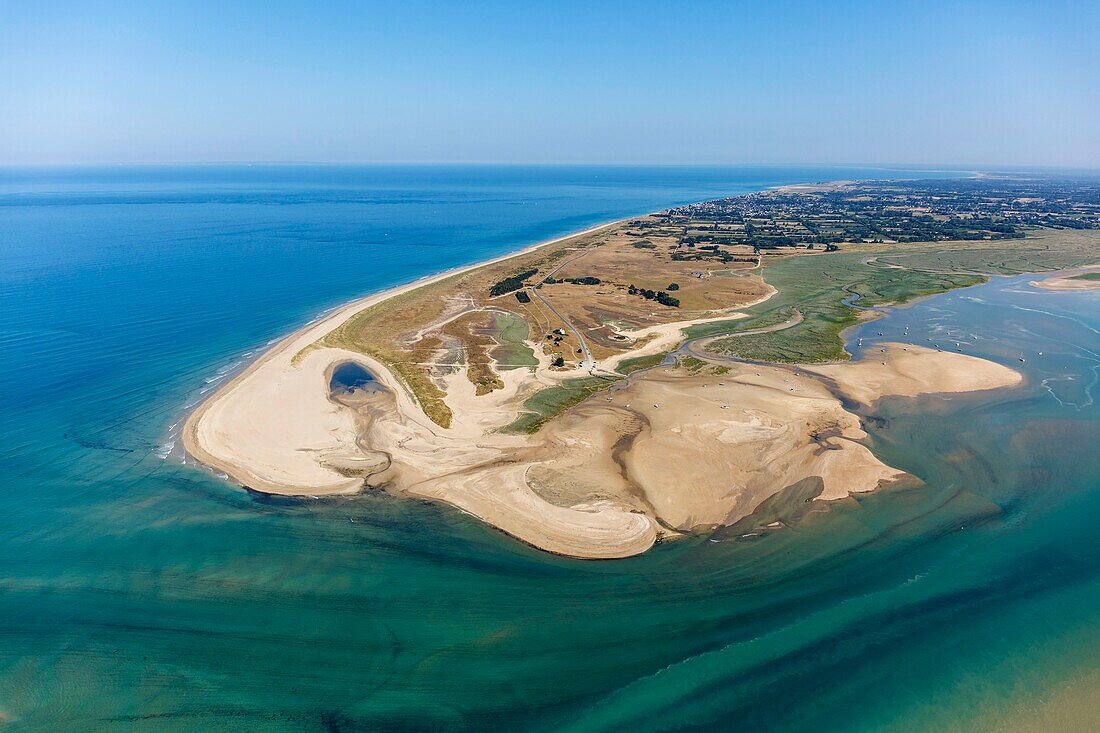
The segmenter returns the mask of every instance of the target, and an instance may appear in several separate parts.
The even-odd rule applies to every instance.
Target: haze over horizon
[[[0,64],[9,71],[0,93],[0,165],[190,162],[743,164],[818,164],[1100,167],[1100,57],[1092,46],[1100,5],[1070,2],[1047,8],[1020,2],[883,7],[864,1],[825,7],[807,1],[760,8],[713,3],[559,4],[552,7],[513,7],[504,3],[438,7],[424,2],[345,4],[316,8],[202,2],[151,7],[140,4],[50,2],[0,9]]]

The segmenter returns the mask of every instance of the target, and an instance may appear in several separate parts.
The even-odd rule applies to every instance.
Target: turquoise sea
[[[268,500],[248,494],[181,460],[172,439],[187,408],[272,340],[352,297],[601,222],[678,204],[799,181],[932,175],[937,172],[804,168],[449,167],[262,167],[26,169],[0,172],[0,727],[20,731],[700,730],[837,731],[1000,730],[1062,700],[1100,699],[1100,294],[1040,292],[1023,278],[1003,278],[897,309],[851,339],[935,339],[1024,370],[1024,388],[992,394],[888,401],[866,417],[872,447],[883,459],[924,479],[923,488],[863,496],[764,537],[710,536],[669,543],[628,561],[582,562],[542,554],[444,506],[369,496],[329,501]],[[1096,730],[1100,714],[1066,704],[1071,725]]]

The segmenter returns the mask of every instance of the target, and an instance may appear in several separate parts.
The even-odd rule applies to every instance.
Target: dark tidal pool
[[[347,394],[359,390],[369,392],[379,391],[383,389],[381,385],[370,371],[360,364],[352,361],[346,361],[337,365],[332,371],[330,382],[330,391],[334,394]]]

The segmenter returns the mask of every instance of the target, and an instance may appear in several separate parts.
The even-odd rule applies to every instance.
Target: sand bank
[[[536,435],[507,435],[498,430],[515,419],[528,395],[559,383],[568,373],[550,370],[547,357],[532,343],[540,366],[500,372],[504,388],[479,396],[462,369],[442,378],[445,400],[454,417],[447,429],[431,421],[388,366],[354,351],[320,345],[321,339],[362,309],[454,273],[447,273],[351,303],[288,337],[202,403],[186,422],[183,439],[190,455],[251,488],[268,493],[313,496],[349,494],[371,488],[448,503],[540,549],[581,558],[617,558],[642,553],[662,537],[735,523],[784,490],[814,480],[818,500],[839,499],[901,480],[906,474],[879,461],[860,440],[865,437],[857,416],[845,410],[837,393],[868,404],[883,396],[981,390],[1018,384],[1021,376],[1008,368],[972,357],[895,344],[851,364],[804,367],[732,364],[723,375],[679,369],[655,369],[620,382],[551,420]],[[349,359],[370,370],[385,390],[346,398],[329,394],[331,369]],[[640,347],[622,358],[661,350],[678,343],[687,320],[634,335]]]
[[[1054,276],[1031,281],[1032,286],[1055,291],[1091,291],[1100,290],[1100,279],[1092,279],[1081,277],[1086,274],[1095,278],[1100,277],[1100,264],[1061,272]]]
[[[459,419],[446,430],[426,418],[381,364],[339,349],[316,349],[293,365],[288,358],[271,360],[209,406],[192,427],[190,442],[208,455],[214,447],[216,464],[247,485],[271,493],[317,495],[355,492],[366,486],[447,502],[540,549],[585,558],[623,557],[644,551],[661,536],[730,524],[750,515],[764,500],[810,477],[821,478],[820,500],[838,499],[900,480],[906,475],[878,460],[860,440],[865,437],[857,416],[845,410],[832,389],[868,404],[883,396],[979,390],[1016,385],[1021,379],[1015,371],[974,357],[891,344],[886,352],[853,364],[806,367],[740,365],[722,375],[695,374],[683,369],[655,370],[598,394],[550,422],[535,436],[503,436],[494,430],[514,416],[520,370],[505,395],[458,395],[452,405]],[[351,358],[365,364],[389,390],[349,407],[328,399],[327,374],[332,365]]]
[[[863,351],[858,361],[843,364],[813,365],[801,367],[806,371],[829,378],[844,395],[856,401],[869,405],[884,396],[916,396],[921,394],[970,392],[1017,386],[1023,381],[1019,372],[991,361],[958,353],[937,351],[920,346],[897,343],[886,343]]]

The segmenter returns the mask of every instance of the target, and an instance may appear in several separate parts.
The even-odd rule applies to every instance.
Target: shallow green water
[[[868,419],[875,452],[926,481],[923,488],[865,496],[810,515],[795,527],[747,540],[720,533],[659,546],[644,556],[616,562],[580,562],[541,554],[452,509],[373,496],[323,502],[274,501],[248,495],[201,470],[160,458],[156,441],[179,416],[179,375],[153,354],[147,367],[160,380],[130,389],[110,374],[116,355],[91,364],[62,362],[38,381],[5,377],[7,502],[0,524],[0,712],[18,730],[691,730],[922,731],[993,729],[998,711],[1044,697],[1095,672],[1100,653],[1100,465],[1097,392],[1100,310],[1095,293],[1040,293],[1019,277],[929,299],[872,324],[886,339],[937,340],[1023,368],[1029,379],[1024,389],[987,395],[890,402]],[[49,328],[32,334],[38,348],[56,338],[58,359],[92,336],[82,326],[45,319]],[[165,316],[135,308],[131,321]],[[7,344],[19,344],[17,328],[6,330]]]
[[[1095,379],[1096,357],[1055,342],[1052,331],[1074,338],[1082,327],[1042,313],[1015,313],[1004,330],[1004,305],[972,304],[955,294],[904,310],[874,326],[890,335],[902,320],[920,323],[934,307],[969,331],[995,335],[987,354],[1044,350],[1054,362],[1029,370],[1028,388],[991,397],[895,402],[876,412],[886,422],[873,430],[875,449],[888,461],[925,479],[925,488],[865,497],[761,539],[713,542],[704,538],[665,545],[640,558],[608,563],[577,562],[541,555],[451,510],[381,498],[305,503],[254,499],[196,471],[146,457],[120,477],[123,486],[141,471],[155,471],[165,489],[143,499],[77,496],[55,525],[5,542],[5,550],[34,562],[10,568],[0,606],[9,625],[0,689],[9,711],[28,711],[38,721],[94,721],[107,727],[138,719],[151,729],[215,727],[367,729],[376,725],[603,729],[716,727],[809,730],[933,730],[966,721],[970,712],[1021,693],[1033,694],[1093,668],[1100,646],[1097,521],[1100,517],[1096,416],[1091,389],[1050,395],[1042,379]],[[1035,300],[1090,299],[1058,294]]]

